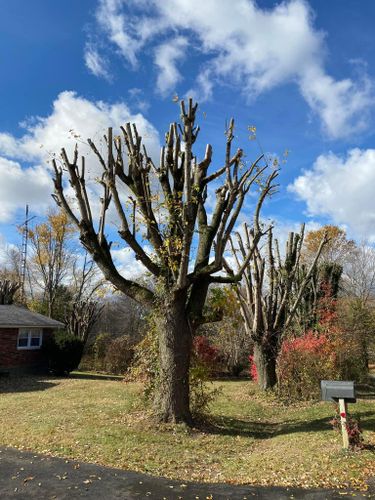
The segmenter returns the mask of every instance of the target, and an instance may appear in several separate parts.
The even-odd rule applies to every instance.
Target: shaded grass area
[[[82,379],[103,380],[123,380],[125,376],[119,375],[115,375],[103,373],[94,372],[78,371],[78,370],[70,373],[69,378]]]
[[[273,396],[261,394],[251,381],[226,381],[213,384],[222,387],[219,396],[213,405],[211,418],[193,430],[184,426],[160,425],[152,420],[140,401],[141,385],[116,380],[107,380],[100,377],[44,378],[32,378],[0,379],[0,445],[9,446],[159,475],[184,481],[190,480],[269,485],[313,487],[364,487],[366,478],[375,474],[375,455],[371,449],[375,444],[375,400],[360,400],[349,408],[361,420],[368,449],[346,453],[341,450],[341,437],[333,431],[329,422],[334,412],[333,405],[326,403],[313,403],[285,406]]]

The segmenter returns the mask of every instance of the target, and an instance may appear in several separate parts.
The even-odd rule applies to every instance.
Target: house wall
[[[21,350],[17,349],[18,328],[0,328],[0,369],[13,369],[42,368],[46,366],[46,360],[43,354],[42,350]],[[51,335],[53,330],[49,329],[43,329],[43,338],[42,343]]]

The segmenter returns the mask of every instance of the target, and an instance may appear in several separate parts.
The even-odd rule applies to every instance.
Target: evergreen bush
[[[81,360],[83,352],[84,344],[80,339],[64,331],[60,331],[48,338],[43,345],[43,349],[46,355],[50,371],[57,375],[66,375],[77,368]]]

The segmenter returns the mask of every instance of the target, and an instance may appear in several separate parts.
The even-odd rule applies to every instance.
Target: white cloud
[[[148,272],[147,270],[140,261],[136,259],[134,253],[128,248],[123,248],[119,249],[112,249],[111,253],[117,269],[119,273],[127,279],[136,280],[143,276]],[[143,248],[146,250],[146,247]]]
[[[0,219],[3,223],[9,221],[16,210],[21,207],[24,207],[26,203],[32,204],[34,211],[40,211],[45,210],[50,202],[52,187],[51,179],[46,169],[39,166],[23,169],[19,163],[0,157],[0,175],[1,179],[0,188],[0,197],[1,201],[0,208]]]
[[[107,104],[101,101],[93,102],[78,96],[73,92],[66,91],[61,93],[54,102],[51,114],[46,117],[40,117],[26,121],[24,135],[16,137],[6,133],[0,134],[0,171],[1,175],[0,192],[0,198],[2,202],[0,208],[0,218],[4,221],[9,220],[17,209],[23,207],[27,201],[34,212],[43,212],[50,202],[53,189],[51,177],[51,168],[47,163],[55,153],[57,158],[63,146],[67,149],[68,156],[72,154],[75,144],[78,140],[79,152],[87,157],[87,170],[89,178],[94,178],[101,174],[101,168],[86,142],[87,138],[94,139],[99,149],[104,148],[103,134],[107,132],[108,126],[114,126],[116,131],[117,127],[127,122],[136,123],[139,132],[144,138],[149,154],[154,157],[159,157],[159,137],[155,128],[139,113],[132,113],[124,103]],[[21,162],[31,165],[26,168],[22,168]],[[91,188],[95,193],[99,187],[95,185]]]
[[[305,236],[309,231],[314,231],[322,227],[322,224],[313,220],[306,221],[302,219],[298,221],[285,220],[277,216],[275,217],[270,216],[261,218],[265,228],[272,225],[273,238],[278,240],[280,252],[283,256],[285,253],[285,246],[290,232],[300,233],[302,224],[305,223]],[[237,225],[236,231],[240,233],[243,238],[245,234],[243,223]],[[263,246],[267,247],[267,240],[265,237],[263,241]]]
[[[157,79],[157,88],[162,95],[166,95],[169,91],[173,90],[175,86],[182,78],[176,66],[176,62],[183,58],[188,44],[186,38],[182,37],[178,37],[158,46],[155,50],[155,63],[159,69],[159,73]]]
[[[211,99],[213,95],[213,90],[214,84],[212,72],[208,68],[198,75],[196,82],[195,88],[189,90],[186,94],[187,97],[192,97],[195,101],[200,102],[204,102]]]
[[[135,88],[131,88],[128,90],[129,98],[130,99],[128,99],[131,104],[133,109],[137,109],[142,112],[147,112],[150,106],[149,102],[145,97],[144,92],[141,88],[133,87]]]
[[[20,152],[18,151],[18,147],[17,140],[11,135],[7,133],[0,133],[0,149],[1,153],[7,156],[12,157],[20,157]]]
[[[302,220],[298,222],[293,221],[281,220],[275,217],[274,222],[274,227],[273,232],[274,238],[278,240],[281,254],[285,256],[286,245],[288,238],[290,232],[294,232],[295,234],[300,233],[302,223],[305,223],[305,237],[308,232],[317,230],[323,226],[318,222],[313,220],[307,221]]]
[[[12,250],[17,251],[17,247],[13,244],[9,243],[4,235],[0,233],[0,266],[6,267],[9,263],[9,255]]]
[[[100,55],[98,51],[94,45],[87,43],[84,52],[84,56],[85,64],[91,73],[98,77],[102,77],[107,80],[111,80],[111,76],[108,69],[108,62],[104,57]]]
[[[346,224],[350,234],[360,239],[366,237],[373,243],[375,239],[375,209],[374,196],[375,174],[375,149],[363,150],[356,148],[349,151],[344,158],[331,153],[319,156],[310,170],[307,170],[289,186],[288,190],[294,193],[302,200],[306,202],[309,214],[327,216],[337,225]]]
[[[320,117],[325,133],[332,138],[344,137],[367,126],[369,117],[368,108],[374,103],[373,86],[365,75],[359,82],[351,79],[336,80],[326,73],[324,62],[325,50],[324,35],[314,27],[314,14],[305,0],[291,0],[283,2],[269,9],[262,9],[252,0],[238,0],[232,3],[225,0],[172,0],[157,1],[133,0],[100,0],[96,16],[100,27],[122,55],[133,67],[137,67],[139,51],[163,37],[162,52],[163,64],[159,64],[158,88],[163,92],[177,84],[181,77],[176,64],[182,55],[173,48],[173,41],[179,33],[183,33],[184,39],[199,52],[207,57],[203,67],[198,71],[196,95],[202,99],[211,97],[213,82],[220,79],[240,87],[248,99],[284,83],[294,82],[313,111]]]
[[[99,25],[108,36],[110,41],[114,44],[122,55],[124,57],[128,60],[131,65],[136,66],[136,53],[139,47],[139,43],[131,32],[131,26],[126,23],[127,20],[121,12],[122,0],[99,0],[99,6],[96,14],[96,18]]]
[[[73,151],[74,145],[77,140],[81,154],[92,155],[90,148],[86,142],[88,137],[98,142],[98,146],[103,143],[103,134],[107,133],[108,126],[112,126],[116,129],[127,122],[136,123],[139,132],[144,138],[150,154],[159,154],[159,139],[157,130],[139,113],[132,113],[124,102],[109,104],[102,101],[93,102],[78,96],[74,91],[63,91],[53,103],[52,113],[46,117],[38,117],[27,125],[25,134],[19,138],[6,134],[0,134],[0,153],[11,158],[31,161],[44,162],[49,159],[53,153],[59,153],[64,146],[69,153]]]
[[[337,138],[348,136],[352,133],[357,133],[366,128],[368,124],[369,114],[369,110],[374,102],[373,97],[373,85],[365,75],[357,82],[348,79],[336,81],[331,77],[327,75],[317,66],[312,66],[302,78],[301,85],[301,91],[311,108],[320,115],[325,128],[330,137]]]

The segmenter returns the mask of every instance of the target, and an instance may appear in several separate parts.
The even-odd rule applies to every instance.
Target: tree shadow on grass
[[[356,390],[357,398],[366,400],[371,399],[375,399],[375,379],[373,378],[369,378],[369,379],[366,383],[358,384],[356,386]]]
[[[94,380],[106,380],[117,381],[121,381],[125,378],[124,377],[115,375],[104,375],[92,373],[87,373],[73,372],[69,374],[69,378],[72,379]]]
[[[53,387],[57,384],[49,379],[42,377],[29,376],[15,377],[10,376],[9,378],[0,378],[0,394],[9,393],[15,393],[28,392],[41,391],[46,390]]]
[[[241,419],[226,417],[215,417],[209,422],[198,424],[197,428],[207,433],[223,435],[249,437],[257,439],[266,439],[280,435],[308,432],[319,432],[332,430],[332,426],[328,417],[306,421],[275,422],[277,423],[268,422],[250,421]],[[365,430],[373,430],[375,427],[375,412],[368,411],[361,414],[361,427]]]

